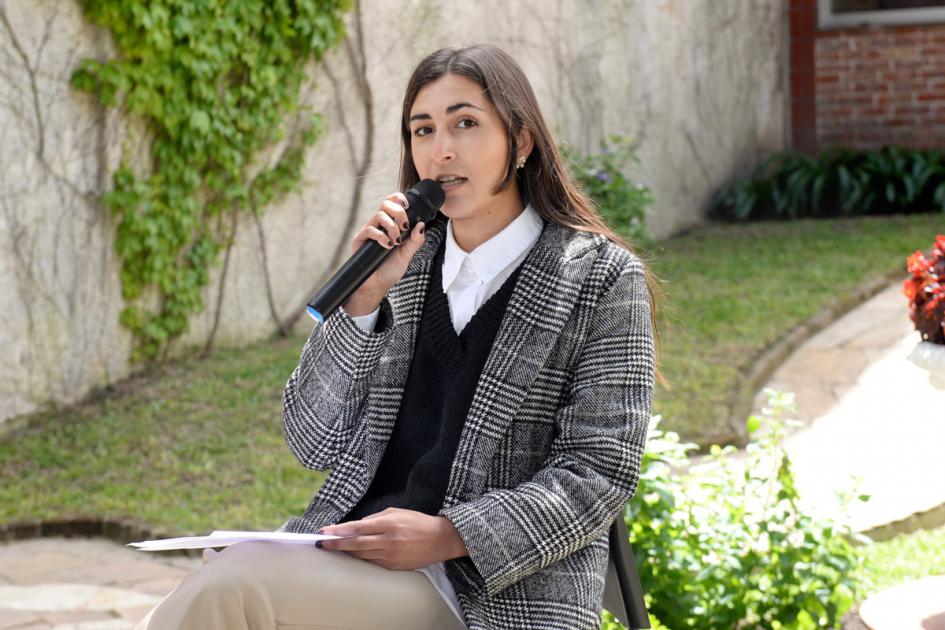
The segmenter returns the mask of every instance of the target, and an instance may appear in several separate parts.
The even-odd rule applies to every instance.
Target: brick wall
[[[790,114],[791,118],[792,147],[796,150],[811,154],[817,152],[817,116],[815,92],[815,72],[814,55],[817,32],[817,0],[790,0],[789,9],[790,47],[790,71],[789,76],[791,100]]]
[[[945,24],[904,27],[874,27],[818,32],[814,42],[814,70],[817,148],[839,145],[861,148],[877,148],[887,143],[916,148],[945,147]]]

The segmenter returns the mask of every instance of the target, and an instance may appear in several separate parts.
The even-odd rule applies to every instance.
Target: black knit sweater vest
[[[517,268],[497,292],[482,304],[458,336],[452,323],[448,300],[442,289],[442,267],[445,245],[441,245],[434,258],[410,370],[391,437],[378,468],[366,493],[341,521],[356,520],[391,507],[413,510],[435,516],[443,505],[452,464],[466,418],[481,372],[492,346],[521,267]]]

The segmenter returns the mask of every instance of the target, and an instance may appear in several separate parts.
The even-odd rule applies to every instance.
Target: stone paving
[[[927,373],[906,359],[920,339],[907,316],[907,304],[898,281],[808,340],[774,373],[766,386],[795,393],[798,413],[794,416],[805,424],[782,442],[791,458],[800,495],[810,511],[835,517],[842,516],[835,493],[850,488],[853,477],[860,477],[859,491],[872,496],[868,503],[854,502],[849,511],[849,521],[855,530],[867,532],[889,523],[885,536],[908,525],[913,514],[936,515],[934,523],[925,518],[924,526],[938,526],[945,515],[945,458],[941,456],[945,439],[945,392],[930,386]],[[864,601],[858,613],[871,630],[945,630],[945,576],[930,576],[878,593]],[[759,393],[754,408],[760,411],[764,395]]]
[[[856,507],[852,513],[854,527],[864,530],[945,504],[945,461],[939,454],[945,438],[945,392],[931,388],[923,372],[905,359],[918,339],[906,315],[905,301],[896,283],[809,340],[777,370],[766,386],[794,392],[804,427],[787,437],[785,445],[794,463],[799,489],[811,509],[827,514],[837,513],[832,491],[848,487],[851,473],[862,477],[861,490],[872,494],[871,502]],[[136,551],[113,542],[98,539],[50,538],[0,544],[0,630],[52,629],[59,630],[129,630],[190,571],[200,565],[200,559]],[[890,589],[865,601],[860,615],[872,630],[945,630],[945,576],[932,577]],[[761,409],[760,394],[755,409]]]
[[[872,497],[867,503],[853,502],[848,517],[856,531],[866,531],[945,505],[945,483],[930,483],[945,478],[945,457],[940,456],[945,442],[945,392],[929,385],[927,373],[906,359],[920,339],[908,318],[907,303],[897,282],[806,341],[774,374],[766,386],[795,393],[798,412],[795,416],[806,427],[788,436],[783,443],[792,460],[799,494],[812,512],[833,516],[841,514],[835,492],[851,488],[855,477],[860,477],[860,491]],[[754,408],[760,410],[762,399],[760,393]]]
[[[105,539],[60,538],[44,538],[0,544],[0,630],[52,629],[59,630],[131,630],[158,601],[175,587],[187,573],[201,563],[197,558],[139,552]]]

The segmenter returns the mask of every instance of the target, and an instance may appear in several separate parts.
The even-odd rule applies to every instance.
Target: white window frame
[[[833,29],[877,25],[901,25],[945,23],[945,7],[931,7],[907,9],[894,9],[840,13],[834,13],[832,7],[832,0],[818,0],[818,21],[820,29]]]

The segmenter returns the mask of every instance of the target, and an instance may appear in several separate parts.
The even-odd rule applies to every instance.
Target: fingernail
[[[315,531],[316,534],[323,534],[324,532],[324,528],[321,528]]]
[[[392,247],[393,246],[393,242],[390,240],[389,239],[387,243],[388,247]]]
[[[409,223],[410,222],[404,221],[402,225],[402,228],[405,230],[409,229]]]
[[[421,235],[424,234],[425,228],[426,227],[421,227],[419,231],[419,232]]]
[[[400,236],[395,239],[395,243],[399,245],[401,242]]]
[[[314,545],[318,548],[323,548],[323,542],[321,541],[316,541]]]

